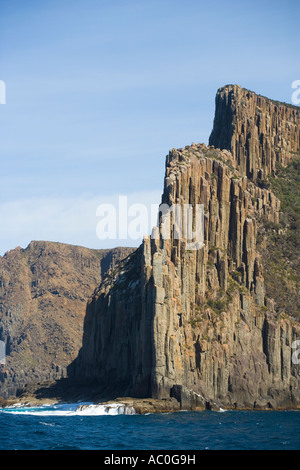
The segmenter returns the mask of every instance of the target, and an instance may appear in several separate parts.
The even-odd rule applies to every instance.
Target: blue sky
[[[212,0],[208,2],[200,0],[51,0],[0,0],[0,79],[6,83],[6,104],[0,107],[0,254],[19,245],[25,248],[31,240],[45,239],[99,248],[120,245],[135,245],[131,240],[99,240],[96,236],[96,207],[104,202],[116,203],[119,195],[128,195],[131,202],[159,203],[163,185],[165,157],[170,148],[183,146],[196,142],[207,143],[213,122],[215,94],[218,88],[228,83],[235,83],[271,98],[291,102],[292,82],[300,78],[299,1],[256,0],[249,2]]]

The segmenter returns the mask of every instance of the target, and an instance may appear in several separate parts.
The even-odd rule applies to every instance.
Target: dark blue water
[[[17,415],[11,410],[7,412],[0,412],[0,450],[70,450],[74,449],[83,450],[139,450],[202,450],[206,449],[235,450],[300,450],[300,411],[273,411],[265,412],[261,411],[191,412],[183,412],[164,414],[134,415],[84,415],[69,412],[65,413],[63,408],[49,408],[20,410]]]

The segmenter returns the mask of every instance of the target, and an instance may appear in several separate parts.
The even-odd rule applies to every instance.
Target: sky
[[[137,246],[141,240],[132,238],[100,239],[97,235],[97,208],[103,204],[112,204],[118,208],[120,196],[128,196],[128,205],[139,203],[149,207],[159,203],[163,187],[165,158],[169,150],[200,142],[207,143],[212,127],[217,89],[231,82],[271,98],[291,103],[292,82],[300,79],[300,64],[299,1],[255,0],[250,2],[211,0],[43,0],[0,0],[0,81],[5,84],[5,104],[0,103],[0,255],[18,246],[24,248],[33,240],[47,240],[98,248],[121,246]]]

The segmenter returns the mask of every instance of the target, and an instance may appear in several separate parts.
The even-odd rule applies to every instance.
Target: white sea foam
[[[136,413],[133,407],[124,404],[118,403],[113,403],[108,405],[97,405],[93,404],[87,405],[82,405],[78,407],[75,411],[76,414],[85,415],[124,415],[122,414],[129,415],[137,414]]]
[[[96,416],[113,415],[111,416],[120,415],[131,415],[136,414],[134,408],[121,403],[101,404],[82,403],[80,404],[61,404],[52,406],[28,407],[12,407],[3,409],[4,413],[23,415],[48,416]]]

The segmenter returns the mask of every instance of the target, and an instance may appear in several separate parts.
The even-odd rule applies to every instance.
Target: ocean
[[[186,411],[171,413],[139,415],[135,414],[125,414],[131,412],[119,404],[108,409],[103,405],[86,404],[78,409],[79,404],[59,404],[39,407],[13,407],[0,410],[0,450],[116,450],[176,450],[180,451],[193,450],[300,450],[300,411],[232,411],[216,412],[212,411],[192,412]]]

